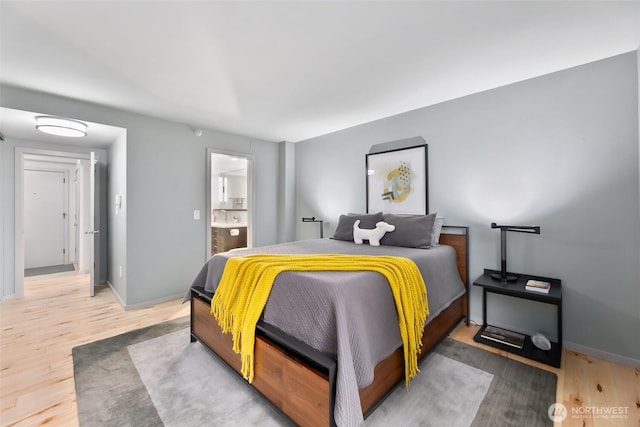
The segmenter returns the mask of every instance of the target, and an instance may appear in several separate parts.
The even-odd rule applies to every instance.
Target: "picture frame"
[[[367,154],[365,160],[366,168],[367,213],[377,212],[407,214],[428,214],[428,144],[414,146],[375,153]]]

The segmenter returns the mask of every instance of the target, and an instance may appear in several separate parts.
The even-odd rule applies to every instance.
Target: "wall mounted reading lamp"
[[[315,217],[302,217],[302,222],[313,222],[320,223],[320,238],[323,238],[323,220],[318,219],[314,216]]]
[[[499,228],[501,231],[501,269],[500,274],[495,273],[490,275],[493,279],[505,282],[511,281],[515,281],[518,277],[507,274],[506,238],[506,232],[510,231],[533,234],[540,234],[540,226],[522,226],[500,225],[495,224],[497,223],[492,223],[490,228],[495,229]]]

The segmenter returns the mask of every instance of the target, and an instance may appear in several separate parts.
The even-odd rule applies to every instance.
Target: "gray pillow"
[[[432,233],[436,217],[436,212],[428,215],[383,214],[382,220],[396,227],[394,232],[385,234],[381,240],[381,244],[385,245],[415,248],[430,248],[432,237]]]
[[[372,229],[376,227],[376,223],[380,221],[383,215],[382,212],[371,214],[358,214],[350,213],[346,215],[341,215],[332,239],[349,241],[353,242],[353,225],[358,218],[360,221],[359,227],[365,229]]]

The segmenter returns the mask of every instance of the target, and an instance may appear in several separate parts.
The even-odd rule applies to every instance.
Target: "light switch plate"
[[[195,220],[199,220],[200,218],[200,210],[194,210],[193,213],[193,219]]]

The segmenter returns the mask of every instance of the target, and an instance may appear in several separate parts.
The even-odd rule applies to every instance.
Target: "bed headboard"
[[[457,256],[457,267],[461,278],[467,290],[463,309],[466,316],[466,322],[469,323],[469,252],[469,227],[463,226],[453,226],[443,225],[440,237],[440,244],[452,246],[456,250]]]

